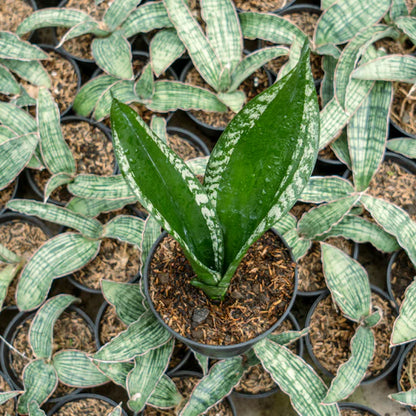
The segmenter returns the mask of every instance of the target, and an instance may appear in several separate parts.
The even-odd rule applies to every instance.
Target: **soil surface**
[[[3,416],[8,414],[13,415],[14,413],[14,400],[12,399],[1,405],[0,406],[0,412]],[[10,387],[4,379],[0,373],[0,392],[4,392],[11,391]]]
[[[168,139],[167,137],[169,147],[179,156],[186,161],[194,158],[201,157],[205,156],[203,152],[197,147],[189,141],[183,138],[178,134],[174,134],[172,135],[168,135]]]
[[[241,10],[245,11],[256,12],[272,12],[277,11],[283,8],[288,4],[289,0],[235,0],[234,2],[236,7]]]
[[[12,183],[2,190],[0,192],[0,211],[4,208],[7,203],[12,197],[16,184],[17,183],[13,182]]]
[[[393,85],[393,101],[390,114],[392,121],[408,133],[414,135],[416,134],[416,122],[415,124],[416,116],[415,114],[416,110],[416,93],[413,88],[413,84],[394,82]]]
[[[345,318],[335,307],[330,296],[327,296],[324,300],[320,302],[312,315],[310,323],[310,339],[312,346],[313,353],[320,362],[331,374],[335,375],[337,370],[341,364],[345,363],[350,358],[350,342],[355,333],[357,324]],[[373,308],[376,306],[382,310],[382,318],[377,326],[373,328],[376,343],[375,348],[375,355],[369,366],[365,378],[374,377],[381,373],[388,364],[391,357],[391,351],[389,347],[393,324],[396,314],[389,301],[385,300],[377,294],[373,293],[371,297]]]
[[[399,41],[395,40],[391,38],[385,38],[375,42],[374,46],[375,45],[377,49],[383,49],[389,54],[412,55],[416,48],[411,41],[407,39],[403,43]]]
[[[397,256],[395,261],[392,265],[391,272],[391,284],[392,292],[396,301],[399,306],[402,304],[404,297],[406,288],[412,283],[416,275],[416,271],[415,268],[405,252],[401,251]]]
[[[407,391],[416,388],[416,348],[414,347],[408,354],[404,362],[400,378],[400,385],[403,391]],[[416,406],[413,406],[412,409],[416,411]]]
[[[341,416],[372,416],[374,415],[370,413],[365,411],[348,409],[341,409]]]
[[[293,293],[295,266],[282,242],[272,232],[268,232],[251,246],[239,266],[233,278],[225,300],[218,304],[212,303],[204,293],[190,284],[190,281],[195,275],[188,261],[176,241],[169,237],[163,240],[151,261],[149,281],[151,296],[156,309],[167,324],[178,333],[201,343],[213,345],[229,345],[244,342],[257,336],[272,326],[283,314],[287,308]]]
[[[53,416],[105,416],[109,414],[115,407],[104,401],[94,398],[85,398],[83,399],[69,402],[62,406]]]
[[[33,13],[33,9],[29,2],[22,0],[2,0],[0,3],[0,31],[9,31],[15,33],[17,28],[22,21],[27,17]],[[30,35],[25,35],[22,39],[27,39]]]

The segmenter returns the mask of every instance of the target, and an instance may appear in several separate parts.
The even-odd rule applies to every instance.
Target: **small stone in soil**
[[[192,321],[197,324],[203,323],[205,321],[209,314],[209,312],[208,308],[197,308],[199,309],[195,309],[192,316]]]

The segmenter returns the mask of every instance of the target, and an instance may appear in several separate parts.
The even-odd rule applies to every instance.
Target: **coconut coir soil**
[[[241,10],[245,11],[256,12],[272,12],[277,11],[283,8],[288,4],[288,0],[235,0],[234,2],[236,7]]]
[[[392,265],[391,272],[391,285],[393,294],[395,299],[399,306],[401,305],[404,298],[405,292],[407,288],[413,281],[416,275],[416,271],[415,268],[405,252],[401,251],[397,256],[395,261]]]
[[[408,391],[416,388],[416,347],[415,346],[408,354],[405,360],[401,371],[400,380],[400,385],[403,391]],[[412,409],[416,411],[416,406],[413,406]]]
[[[257,336],[272,326],[285,312],[293,295],[295,278],[295,267],[285,246],[275,234],[269,231],[250,247],[239,266],[233,278],[225,300],[218,304],[212,303],[204,293],[189,283],[195,275],[177,242],[169,236],[163,240],[156,251],[149,268],[149,279],[150,295],[157,311],[165,322],[176,332],[195,341],[212,345],[228,345],[245,342]]]
[[[75,400],[67,403],[60,408],[54,415],[55,416],[105,416],[109,414],[115,407],[106,402],[102,400],[94,398],[84,398],[80,400]]]

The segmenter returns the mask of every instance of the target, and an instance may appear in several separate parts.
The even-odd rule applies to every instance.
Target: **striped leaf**
[[[351,159],[354,185],[357,191],[362,191],[367,188],[373,176],[376,172],[383,158],[388,132],[390,104],[392,99],[392,87],[391,83],[383,82],[377,82],[374,86],[369,95],[362,105],[351,119],[348,125],[348,139],[349,151]]]
[[[196,360],[201,368],[203,373],[203,375],[206,375],[208,373],[209,369],[209,357],[195,351],[192,351]]]
[[[152,215],[148,215],[145,222],[141,243],[140,249],[141,253],[141,272],[143,275],[143,269],[147,258],[154,244],[161,233],[161,229],[160,225],[156,219]]]
[[[46,416],[46,413],[41,409],[39,405],[36,401],[31,401],[28,406],[29,416]]]
[[[127,390],[127,386],[126,382],[128,374],[133,370],[134,366],[133,362],[119,362],[109,363],[97,361],[90,359],[99,370],[101,372],[113,382]]]
[[[174,382],[167,376],[163,374],[163,376],[157,385],[151,396],[148,398],[147,403],[151,406],[158,408],[169,408],[177,406],[183,399],[176,386]]]
[[[39,141],[39,136],[35,133],[29,133],[7,140],[0,144],[0,189],[4,188],[14,181],[14,180],[28,164],[32,156]]]
[[[371,294],[368,276],[366,271],[356,260],[351,258],[343,251],[335,247],[325,243],[321,243],[321,247],[323,270],[327,286],[335,302],[347,318],[358,323],[363,318],[370,314],[371,306]]]
[[[394,152],[399,153],[409,158],[416,159],[416,139],[405,138],[400,138],[388,140],[386,147],[390,150]]]
[[[157,32],[152,38],[149,49],[151,64],[153,71],[156,75],[158,77],[177,59],[185,52],[185,48],[178,36],[175,29],[171,28]]]
[[[30,115],[26,112],[18,107],[4,102],[0,102],[0,123],[14,131],[16,135],[21,136],[30,133],[35,133],[37,130],[37,125],[35,119]]]
[[[149,2],[139,7],[131,13],[121,26],[121,30],[125,37],[128,38],[140,33],[145,33],[157,29],[172,27],[172,23],[169,19],[166,9],[162,1],[156,1],[152,2]]]
[[[202,77],[214,90],[218,90],[219,82],[219,75],[223,67],[221,59],[217,56],[217,52],[211,44],[212,39],[208,40],[203,31],[192,14],[189,8],[185,2],[181,0],[162,0],[165,6],[170,20],[176,29],[179,36],[195,66]],[[226,44],[221,44],[220,48],[226,48]],[[226,34],[222,31],[221,35],[226,36]],[[231,46],[234,50],[235,45]],[[208,32],[212,30],[208,28]]]
[[[359,198],[355,195],[346,197],[327,203],[323,204],[313,208],[303,215],[298,224],[298,233],[305,238],[313,239],[315,237],[327,232],[335,225],[340,222],[357,202]]]
[[[104,22],[111,31],[113,31],[124,22],[131,12],[137,7],[141,0],[114,0],[110,5],[103,17]]]
[[[135,367],[129,374],[127,378],[127,389],[130,400],[128,401],[128,405],[131,410],[135,412],[141,412],[145,406],[149,398],[154,392],[168,367],[170,358],[172,354],[174,345],[174,341],[172,338],[169,342],[159,348],[155,349],[135,358]]]
[[[381,311],[376,310],[378,311],[374,312],[366,317],[363,321],[363,323],[366,327],[371,328],[372,328],[377,325],[382,317],[381,312]]]
[[[38,47],[33,45],[28,42],[21,40],[18,36],[13,33],[9,32],[0,31],[0,58],[7,59],[17,59],[23,61],[27,61],[48,59],[48,55]]]
[[[134,88],[137,95],[140,99],[145,100],[150,100],[154,93],[154,79],[152,71],[150,64],[147,64],[143,69],[141,74],[135,84]]]
[[[49,88],[51,87],[51,81],[48,72],[44,68],[40,62],[36,61],[23,61],[16,59],[1,59],[0,61],[3,65],[16,74],[21,78],[29,82],[34,85],[39,86],[43,86]]]
[[[391,346],[402,344],[416,339],[416,280],[411,285],[407,287],[404,300],[402,305],[400,309],[400,313],[393,326],[393,331],[391,339]]]
[[[221,268],[223,251],[221,230],[214,210],[201,184],[189,169],[183,160],[172,151],[157,135],[153,133],[140,117],[132,109],[114,99],[111,112],[111,121],[113,132],[115,154],[122,173],[128,184],[145,207],[179,243],[185,252],[200,280],[215,286],[219,279],[218,272]],[[146,175],[141,174],[145,171]]]
[[[415,24],[416,20],[413,13],[413,16],[406,16],[399,18],[394,21],[395,25],[411,39],[413,43],[415,42],[416,38],[416,29]]]
[[[371,243],[374,247],[383,252],[389,253],[398,250],[400,247],[394,237],[389,234],[376,224],[356,215],[346,215],[340,222],[332,227],[329,232],[324,234],[320,238],[322,241],[330,237],[337,237],[341,236],[357,243]]]
[[[190,109],[201,109],[207,111],[225,112],[227,108],[217,97],[214,93],[206,89],[190,85],[177,81],[155,81],[155,91],[151,103],[149,103],[147,107],[154,111],[166,112],[167,111],[173,111],[177,109],[181,109],[186,111]]]
[[[322,99],[322,102],[325,107],[334,96],[334,83],[335,71],[338,60],[331,56],[327,55],[322,58],[322,68],[324,71],[324,76],[321,83],[320,91],[320,95]]]
[[[352,77],[356,79],[365,80],[400,81],[400,82],[415,83],[416,81],[416,58],[408,55],[388,55],[386,56],[380,57],[361,65],[352,73]]]
[[[305,35],[297,26],[282,17],[275,14],[267,13],[242,12],[244,13],[239,13],[239,17],[242,31],[244,38],[253,39],[260,39],[267,40],[276,44],[290,45],[295,38],[304,39]]]
[[[114,76],[121,79],[129,80],[133,79],[132,58],[130,43],[118,31],[105,38],[95,38],[92,43],[92,53],[97,66],[110,75]]]
[[[292,207],[308,181],[315,163],[319,136],[319,115],[315,88],[309,66],[309,50],[306,42],[301,59],[297,67],[287,76],[253,99],[234,118],[221,136],[210,157],[205,176],[204,185],[218,215],[225,237],[225,249],[224,268],[226,272],[221,285],[227,287],[241,259],[251,244]],[[220,289],[222,297],[225,289]],[[257,147],[259,140],[263,145]]]
[[[243,91],[237,90],[236,91],[230,92],[219,93],[217,94],[217,98],[230,109],[234,112],[236,113],[240,111],[243,106],[246,99],[245,93]]]
[[[84,198],[109,201],[114,200],[124,200],[128,198],[135,198],[134,194],[130,189],[126,182],[121,175],[105,177],[96,175],[77,175],[72,183],[68,185],[68,189],[73,195]]]
[[[157,348],[167,343],[172,338],[169,333],[156,319],[150,311],[147,311],[135,322],[131,324],[128,328],[101,348],[93,357],[94,361],[117,362],[130,361],[137,356],[142,355],[149,351]]]
[[[195,387],[185,406],[181,411],[180,416],[190,416],[204,413],[210,408],[221,401],[225,397],[230,394],[233,389],[239,382],[244,372],[244,367],[242,361],[242,357],[239,356],[220,361],[213,366],[205,377],[201,379]]]
[[[54,191],[61,186],[65,185],[71,182],[72,182],[73,178],[72,176],[67,174],[68,173],[58,173],[56,174],[51,176],[48,180],[45,186],[44,193],[44,202],[46,202]]]
[[[364,378],[368,367],[373,357],[375,350],[375,341],[372,329],[360,326],[351,340],[350,350],[351,354],[347,362],[341,365],[337,371],[336,377],[332,380],[331,385],[323,402],[325,404],[334,404],[349,397]]]
[[[0,92],[3,94],[10,95],[14,95],[19,94],[20,90],[20,88],[19,84],[15,79],[14,77],[5,66],[1,65],[0,66]]]
[[[107,416],[122,416],[123,412],[121,405],[121,403],[113,409]]]
[[[402,248],[404,248],[413,264],[416,265],[416,223],[412,221],[408,214],[400,208],[386,201],[367,195],[362,195],[361,202],[364,206],[371,214],[374,219],[383,227],[386,232],[396,237],[397,241]]]
[[[24,259],[10,250],[5,247],[4,245],[0,244],[0,262],[13,264],[21,262]]]
[[[295,229],[292,229],[283,234],[284,241],[285,240],[291,249],[294,257],[295,261],[297,261],[301,258],[307,253],[311,246],[312,242],[308,239],[302,238]]]
[[[20,394],[24,393],[22,392],[24,391],[7,391],[5,392],[0,392],[0,405],[2,405],[7,402],[7,401],[12,399]]]
[[[310,328],[306,328],[299,331],[287,331],[277,334],[271,334],[267,336],[268,340],[269,340],[280,345],[288,345],[294,342],[295,342],[307,334]]]
[[[53,279],[67,275],[81,268],[95,257],[99,250],[100,242],[87,239],[78,234],[72,233],[65,233],[57,236],[49,240],[38,249],[23,270],[19,281],[16,296],[18,308],[25,311],[34,309],[41,305],[47,296]]]
[[[98,386],[106,383],[110,381],[103,373],[99,371],[95,365],[91,361],[85,352],[74,350],[64,350],[57,353],[53,356],[52,364],[56,371],[59,381],[69,386],[81,388],[88,388]]]
[[[416,388],[406,392],[401,392],[389,395],[389,398],[398,402],[403,405],[414,406],[416,405]]]
[[[45,169],[45,168],[37,155],[37,154],[36,150],[38,150],[40,153],[39,148],[38,146],[35,150],[35,153],[34,153],[26,167],[32,169],[41,170]]]
[[[355,36],[357,32],[378,22],[387,12],[390,7],[391,0],[369,0],[364,3],[356,0],[342,0],[334,3],[324,12],[319,20],[316,28],[314,41],[318,47],[329,43],[334,44],[341,44],[346,42]]]
[[[340,413],[337,405],[323,405],[321,403],[327,392],[327,388],[323,382],[312,368],[308,364],[285,347],[283,347],[266,339],[255,344],[254,349],[255,353],[262,363],[263,367],[269,372],[274,381],[278,384],[282,391],[290,396],[291,402],[293,407],[298,414],[302,416],[339,416]]]
[[[134,204],[136,200],[135,196],[129,199],[117,200],[98,200],[82,198],[78,197],[73,197],[70,201],[66,206],[66,208],[74,212],[78,213],[87,217],[96,217],[100,214],[118,210],[129,204]]]
[[[53,329],[56,321],[66,308],[78,300],[78,299],[70,295],[58,295],[48,300],[37,312],[31,324],[29,334],[29,341],[32,349],[36,357],[49,360],[52,355]]]
[[[53,98],[51,93],[47,89],[41,88],[38,95],[37,121],[39,130],[41,151],[42,151],[43,160],[49,171],[54,174],[63,172],[70,174],[74,174],[76,170],[76,166],[74,158],[70,149],[63,137],[60,124],[60,116],[58,107]]]
[[[33,13],[20,24],[16,31],[19,36],[37,29],[48,27],[65,27],[70,28],[80,23],[93,20],[88,14],[80,10],[61,7],[63,8],[50,8],[39,10]]]
[[[141,244],[142,236],[144,228],[144,220],[138,217],[131,216],[125,215],[119,215],[106,224],[103,231],[102,237],[117,239],[139,247]]]
[[[297,220],[292,214],[288,213],[287,213],[281,217],[278,222],[273,225],[273,229],[274,227],[280,234],[284,234],[292,229],[296,229]]]
[[[347,130],[345,129],[344,129],[338,138],[330,144],[330,147],[335,154],[338,159],[342,162],[351,170],[351,161],[348,144]]]
[[[264,48],[251,53],[244,58],[236,67],[232,75],[232,82],[229,88],[230,91],[237,89],[244,80],[245,80],[258,69],[260,68],[268,62],[278,57],[288,55],[289,51],[287,48],[278,46],[274,47]]]
[[[101,286],[103,294],[107,302],[115,308],[117,316],[127,325],[129,325],[137,321],[146,310],[143,306],[143,297],[140,290],[140,284],[136,284],[115,282],[108,280],[101,280]]]
[[[56,372],[51,364],[47,363],[40,359],[30,362],[23,371],[23,382],[25,391],[19,398],[17,410],[19,414],[28,414],[28,404],[35,400],[41,406],[50,396],[56,388],[58,381]]]
[[[402,16],[406,16],[410,13],[409,12],[407,8],[405,0],[392,0],[392,2],[391,7],[389,12],[389,16],[392,20],[396,20],[398,18]]]
[[[56,223],[79,231],[86,237],[94,239],[99,238],[103,232],[103,228],[99,221],[91,218],[87,218],[79,214],[73,212],[65,208],[57,206],[53,204],[44,204],[38,201],[19,199],[15,199],[8,202],[8,208],[28,215],[36,216],[44,220]]]
[[[74,26],[69,30],[65,34],[65,35],[61,37],[60,41],[57,47],[60,47],[66,42],[77,37],[87,34],[92,34],[101,37],[111,33],[100,28],[100,22],[92,21],[86,21],[78,24]]]
[[[319,148],[321,149],[328,145],[345,126],[349,118],[348,114],[345,112],[337,100],[334,97],[324,108],[320,113],[320,133]]]
[[[157,115],[153,115],[152,117],[150,126],[152,131],[162,140],[166,143],[167,143],[167,123],[165,118],[156,116]]]
[[[16,137],[17,133],[10,128],[3,125],[0,125],[0,144],[6,141],[15,137]]]
[[[312,203],[320,203],[333,201],[350,196],[354,191],[354,189],[350,182],[338,176],[312,176],[299,198],[302,201]]]

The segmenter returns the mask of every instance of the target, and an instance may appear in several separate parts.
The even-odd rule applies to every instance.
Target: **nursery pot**
[[[0,195],[7,189],[10,187],[12,188],[10,197],[7,202],[15,198],[18,190],[19,184],[19,177],[18,175],[10,185],[4,189],[0,191]],[[5,205],[1,206],[0,204],[0,215],[1,215],[6,211],[8,210]]]
[[[22,382],[12,366],[11,349],[2,341],[0,348],[0,361],[2,370],[9,378],[14,389],[19,390],[23,390]],[[4,333],[4,338],[8,343],[12,345],[16,337],[18,329],[29,319],[33,318],[37,312],[20,312],[11,320]],[[94,334],[94,324],[88,315],[78,307],[71,305],[65,311],[74,311],[80,316],[90,329],[92,334]],[[49,399],[49,402],[55,403],[63,399],[61,397]],[[80,392],[82,388],[76,388],[73,393],[72,393],[63,397],[69,397],[76,393]]]
[[[271,10],[273,9],[267,10],[268,9],[256,8],[254,6],[252,10],[240,8],[241,7],[236,7],[237,13],[252,12],[271,13],[275,14],[279,14],[283,12],[285,10],[290,7],[294,4],[296,0],[288,0],[283,6],[277,9]],[[267,3],[267,0],[262,2],[260,3]]]
[[[402,392],[404,390],[403,389],[400,382],[402,370],[403,370],[404,364],[407,357],[416,346],[416,342],[414,341],[407,345],[406,345],[404,350],[400,358],[400,360],[398,366],[397,377],[396,379],[398,392]],[[416,410],[413,410],[411,406],[405,406],[407,410],[412,416],[416,416]]]
[[[339,403],[339,407],[342,411],[342,409],[347,410],[353,410],[362,411],[370,414],[374,416],[381,416],[379,413],[372,409],[362,404],[345,402],[343,403]]]
[[[390,349],[392,352],[389,360],[385,368],[376,376],[369,376],[361,381],[360,385],[364,385],[373,383],[383,379],[395,369],[399,361],[403,347],[395,347]],[[314,353],[309,332],[305,338],[307,350],[315,366],[326,376],[330,378],[334,378],[334,374],[327,370],[319,360]],[[328,296],[330,296],[330,292],[328,291],[323,294],[314,302],[307,315],[305,323],[305,327],[311,327],[311,317],[318,304]],[[370,285],[371,291],[386,300],[390,301],[394,312],[398,313],[397,307],[387,294],[376,286]],[[377,354],[376,349],[374,354]]]
[[[210,152],[207,146],[197,135],[186,129],[180,127],[172,126],[167,126],[167,135],[177,135],[181,137],[185,141],[189,143],[195,148],[201,152],[205,156],[209,156]]]
[[[93,399],[102,401],[109,404],[113,407],[115,407],[119,404],[107,397],[100,395],[90,393],[86,393],[78,394],[73,393],[58,401],[54,407],[47,413],[47,416],[54,416],[62,407],[68,403],[88,399]],[[122,408],[122,415],[127,416],[127,413]]]
[[[158,321],[177,339],[193,350],[204,355],[214,358],[219,359],[227,358],[242,354],[249,349],[256,343],[271,333],[275,331],[288,315],[295,301],[297,290],[297,270],[291,250],[286,243],[274,229],[270,230],[279,237],[285,248],[286,252],[294,264],[293,289],[292,295],[288,303],[285,311],[275,323],[262,333],[247,341],[228,345],[213,345],[201,343],[184,336],[175,331],[165,322],[156,309],[152,300],[150,292],[150,265],[153,258],[158,247],[164,238],[168,235],[167,232],[163,232],[155,242],[146,260],[143,277],[143,282],[144,292],[150,308]]]

